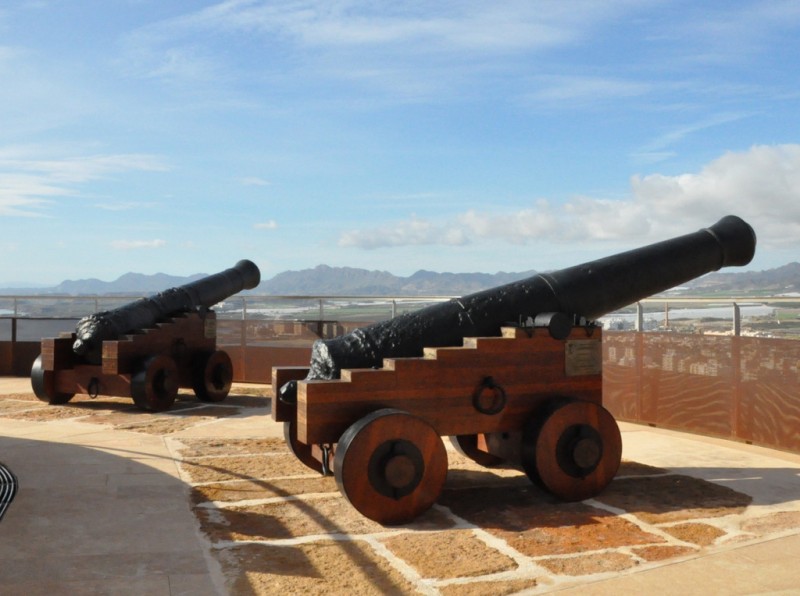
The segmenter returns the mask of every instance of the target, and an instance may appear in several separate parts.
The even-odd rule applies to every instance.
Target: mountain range
[[[464,295],[532,276],[536,271],[485,273],[443,273],[421,270],[407,277],[397,276],[386,271],[319,265],[313,268],[296,271],[285,271],[263,282],[256,288],[246,293],[265,295],[348,295],[379,296]],[[692,294],[755,292],[768,295],[800,293],[800,263],[794,262],[777,268],[761,271],[729,271],[712,273],[685,284],[685,292]],[[30,294],[104,295],[108,294],[147,295],[191,282],[206,276],[199,274],[183,277],[160,273],[153,275],[128,273],[110,282],[95,279],[67,280],[55,286],[46,288],[0,288],[0,295]]]

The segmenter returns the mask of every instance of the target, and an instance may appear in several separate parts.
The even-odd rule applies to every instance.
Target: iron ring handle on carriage
[[[507,402],[506,393],[503,387],[495,382],[492,376],[487,376],[482,381],[473,394],[472,399],[473,406],[478,412],[489,415],[493,415],[498,413],[503,410]],[[494,398],[488,407],[484,405],[481,398],[485,388],[494,391]]]

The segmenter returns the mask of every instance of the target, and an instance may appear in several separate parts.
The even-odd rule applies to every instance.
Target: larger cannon
[[[621,439],[614,419],[602,406],[601,331],[591,320],[725,266],[746,265],[754,255],[756,239],[753,229],[737,216],[726,216],[707,229],[562,270],[542,274],[433,306],[314,344],[309,367],[273,369],[273,417],[283,422],[287,443],[298,458],[312,468],[334,473],[342,494],[363,514],[386,524],[409,522],[436,500],[447,472],[447,457],[439,436],[453,436],[456,446],[471,459],[488,466],[505,460],[519,463],[533,481],[565,500],[580,500],[598,494],[615,475],[621,457]]]
[[[76,394],[130,396],[141,410],[161,411],[170,408],[180,387],[191,387],[200,400],[214,402],[223,400],[229,391],[233,376],[232,362],[226,352],[216,349],[216,315],[210,308],[240,291],[256,287],[260,281],[259,268],[249,260],[241,260],[233,267],[190,283],[124,305],[116,309],[96,313],[79,320],[74,333],[42,340],[42,352],[33,365],[31,375],[32,386],[37,397],[51,404],[65,404]]]

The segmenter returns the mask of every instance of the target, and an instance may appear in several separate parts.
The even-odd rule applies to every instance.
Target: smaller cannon
[[[260,281],[259,268],[249,260],[241,260],[232,268],[187,284],[127,304],[113,310],[99,312],[79,320],[75,332],[42,340],[42,350],[32,366],[31,380],[34,393],[42,400],[52,404],[65,404],[76,394],[130,396],[140,409],[152,411],[168,410],[174,402],[179,388],[192,388],[200,401],[220,402],[228,395],[233,377],[232,363],[227,353],[216,348],[216,315],[210,307],[241,291],[256,287]]]
[[[364,516],[387,525],[408,523],[434,505],[447,477],[448,455],[440,436],[450,436],[457,450],[480,465],[491,466],[506,462],[520,466],[532,482],[564,501],[579,501],[598,495],[612,480],[620,465],[622,445],[619,427],[602,402],[602,329],[591,320],[722,267],[747,265],[755,254],[756,238],[753,228],[736,216],[726,216],[709,228],[565,269],[553,271],[435,305],[313,344],[309,367],[272,368],[272,418],[284,424],[284,437],[293,454],[310,468],[334,475],[340,492]]]

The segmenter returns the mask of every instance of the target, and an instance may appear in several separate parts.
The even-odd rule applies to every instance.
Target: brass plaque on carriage
[[[602,357],[601,342],[597,340],[569,340],[565,342],[565,371],[567,376],[597,375],[602,373]]]

